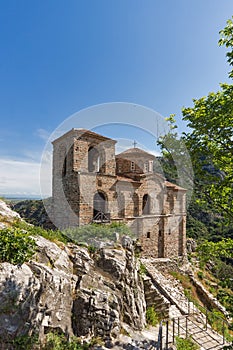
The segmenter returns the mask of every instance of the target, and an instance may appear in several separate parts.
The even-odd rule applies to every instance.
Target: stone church
[[[93,223],[100,223],[123,222],[130,226],[139,238],[144,256],[149,256],[161,258],[183,256],[185,252],[186,232],[186,190],[169,182],[162,176],[154,172],[155,156],[141,149],[134,147],[116,155],[115,150],[116,141],[88,130],[80,129],[73,129],[53,141],[53,222],[60,228],[78,226]]]

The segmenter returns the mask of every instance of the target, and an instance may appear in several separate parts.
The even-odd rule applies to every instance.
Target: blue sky
[[[181,120],[181,107],[192,105],[192,98],[198,98],[218,89],[220,82],[228,82],[227,72],[230,70],[225,57],[225,49],[218,47],[219,32],[233,13],[233,2],[228,0],[144,0],[101,0],[97,1],[81,0],[11,0],[0,2],[0,116],[1,120],[0,137],[0,193],[39,194],[39,177],[40,159],[48,137],[66,118],[80,110],[103,103],[114,102],[123,102],[146,106],[165,116],[176,113],[180,132],[185,129],[185,125]],[[137,139],[137,130],[134,135],[128,135],[129,139]],[[121,130],[115,127],[114,132],[121,136]],[[82,127],[81,118],[74,127]],[[142,141],[138,132],[139,143]],[[146,147],[152,148],[147,142]],[[109,122],[113,122],[110,115]]]

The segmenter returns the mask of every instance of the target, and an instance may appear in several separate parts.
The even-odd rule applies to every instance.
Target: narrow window
[[[149,164],[147,160],[144,164],[144,172],[148,173],[147,172],[149,171]]]
[[[153,172],[153,160],[152,160],[150,161],[149,162],[149,172]]]
[[[67,170],[67,156],[65,156],[63,165],[62,174],[63,178],[66,174]]]
[[[151,214],[150,213],[150,198],[148,194],[145,194],[143,197],[142,209],[142,213],[145,215]]]
[[[150,232],[147,232],[147,238],[150,238]]]
[[[136,167],[135,164],[136,163],[132,161],[131,164],[131,171],[135,171]]]
[[[162,230],[159,230],[159,236],[163,235],[162,234]]]

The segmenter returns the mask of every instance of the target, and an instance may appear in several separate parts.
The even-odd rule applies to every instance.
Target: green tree
[[[162,161],[164,172],[167,178],[181,185],[179,181],[180,174],[185,174],[187,186],[182,186],[191,189],[193,185],[194,190],[191,203],[197,202],[197,206],[194,204],[188,214],[188,227],[192,237],[198,237],[198,232],[194,229],[198,220],[209,227],[209,234],[214,235],[216,242],[224,232],[227,237],[232,237],[231,229],[229,223],[233,218],[233,103],[233,86],[229,84],[221,84],[219,91],[215,93],[211,92],[206,96],[192,101],[194,106],[182,109],[183,119],[186,121],[190,131],[178,136],[175,123],[174,115],[167,119],[170,124],[170,132],[159,140],[163,155]],[[227,55],[229,64],[233,67],[233,20],[229,19],[225,27],[220,33],[219,45],[225,45],[228,50]],[[190,155],[193,167],[194,176],[186,164],[188,158],[187,153]],[[205,229],[201,224],[200,228],[207,239]],[[233,77],[233,68],[228,76]],[[209,220],[205,222],[207,215]],[[185,147],[188,152],[184,152]],[[224,220],[224,216],[228,221]]]
[[[227,56],[230,66],[233,66],[233,20],[232,22],[233,17],[232,15],[232,19],[228,19],[226,27],[222,30],[220,32],[220,36],[219,45],[221,46],[225,45],[228,49],[230,48],[231,50],[227,52],[226,56]],[[233,78],[233,68],[229,73],[229,77]]]
[[[221,91],[215,93],[211,93],[207,96],[194,101],[194,106],[190,108],[184,108],[182,112],[184,120],[188,122],[188,126],[192,129],[190,132],[183,135],[186,145],[189,150],[192,159],[193,167],[195,171],[195,188],[200,201],[210,203],[216,208],[229,216],[228,217],[233,218],[233,122],[233,85],[221,84]]]
[[[188,126],[192,130],[183,135],[191,156],[196,175],[195,179],[200,179],[195,185],[199,199],[212,204],[212,206],[224,213],[231,219],[233,218],[233,127],[233,86],[228,84],[220,84],[221,90],[215,93],[211,92],[208,96],[193,100],[194,106],[182,110],[184,120],[188,122]],[[220,31],[220,35],[219,46],[224,45],[228,50],[226,55],[230,66],[233,66],[233,20],[229,19],[224,29]],[[233,78],[233,69],[228,75]]]

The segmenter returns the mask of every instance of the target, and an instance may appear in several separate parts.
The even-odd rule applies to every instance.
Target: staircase
[[[176,335],[185,338],[190,337],[200,346],[201,350],[218,350],[223,349],[224,345],[230,345],[225,340],[223,336],[214,331],[207,322],[207,316],[202,313],[198,308],[185,297],[183,288],[180,282],[170,275],[162,273],[154,266],[153,259],[142,258],[141,261],[146,268],[155,286],[164,297],[170,302],[169,319],[163,327],[163,349],[167,349],[174,343]],[[223,323],[223,328],[225,324]]]
[[[223,349],[223,346],[228,344],[226,344],[222,335],[220,335],[216,332],[209,326],[206,327],[198,318],[193,315],[187,315],[177,318],[173,319],[169,324],[169,331],[168,340],[170,344],[174,343],[175,336],[179,336],[183,338],[186,338],[191,336],[195,343],[199,345],[201,349],[210,350],[214,350]]]

